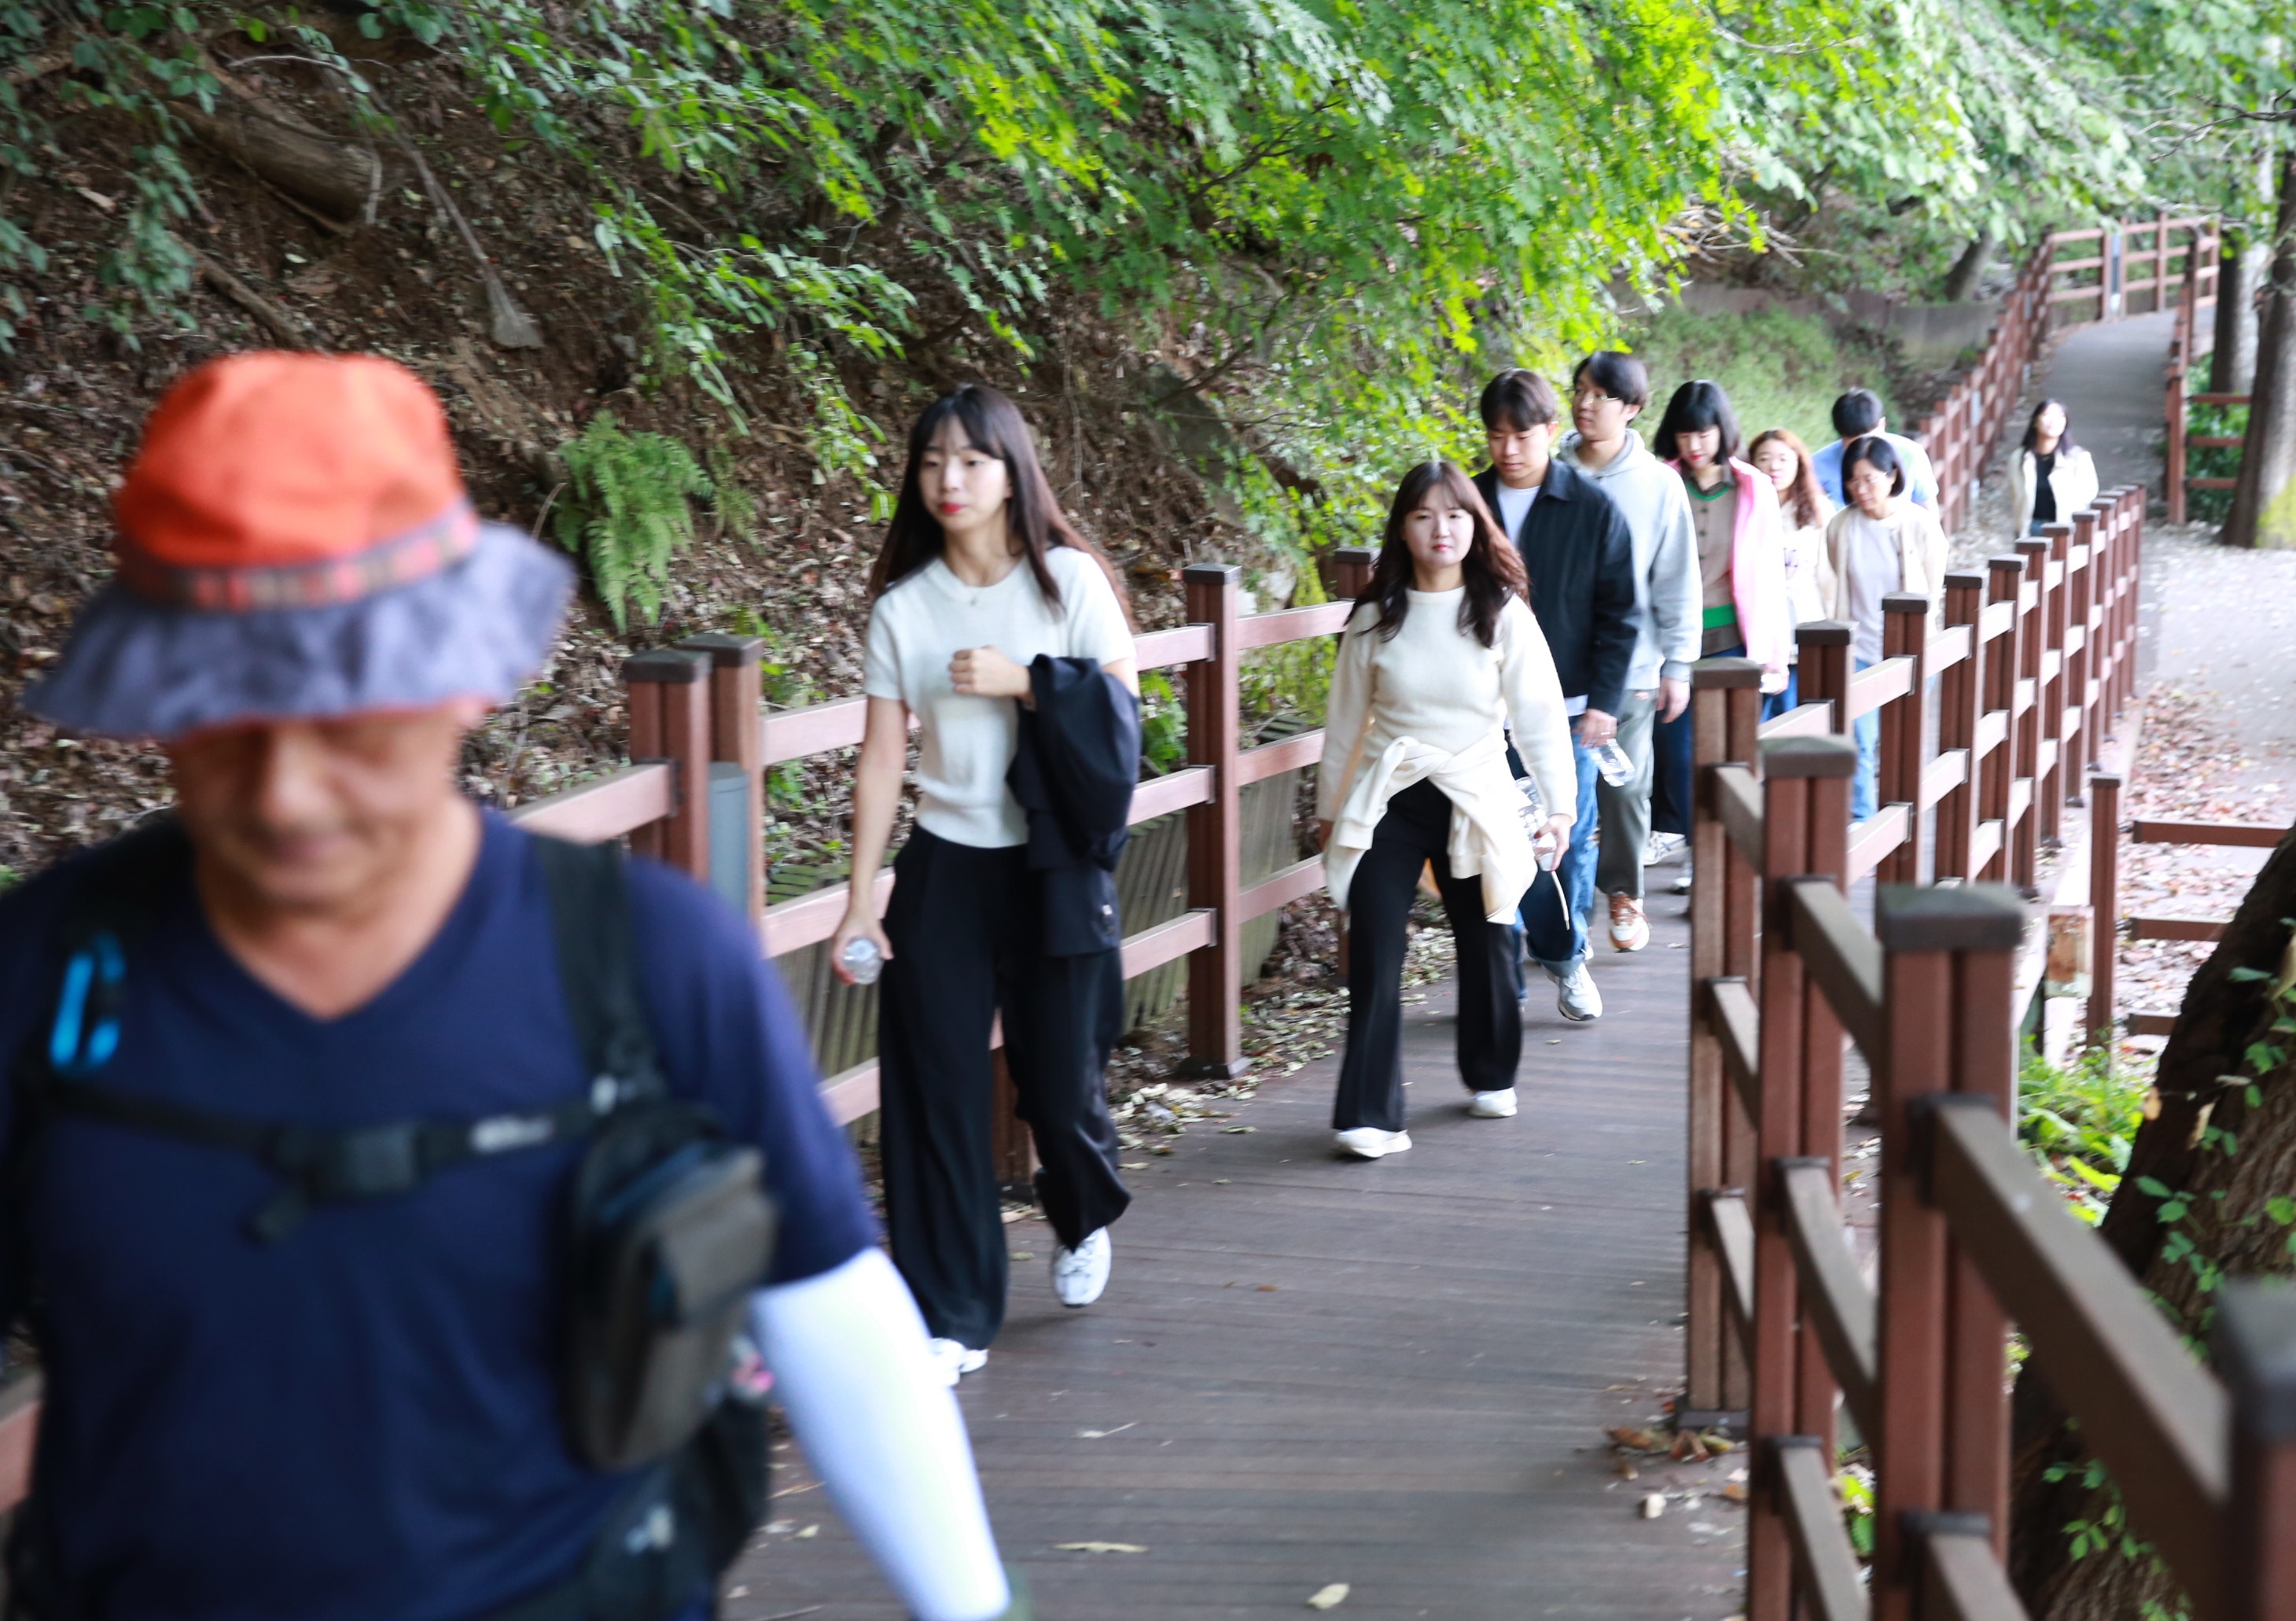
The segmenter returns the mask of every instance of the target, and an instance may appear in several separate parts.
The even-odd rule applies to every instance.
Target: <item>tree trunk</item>
[[[2282,157],[2275,234],[2250,417],[2243,448],[2243,462],[2231,510],[2219,539],[2226,545],[2252,547],[2296,547],[2296,150]]]
[[[2291,1271],[2290,1231],[2267,1212],[2272,1197],[2296,1190],[2296,1060],[2275,1059],[2259,1075],[2246,1057],[2286,1009],[2272,983],[2234,977],[2243,968],[2286,978],[2296,972],[2296,945],[2285,919],[2296,915],[2296,835],[2283,841],[2248,893],[2216,950],[2192,980],[2156,1076],[2159,1114],[2143,1123],[2100,1231],[2106,1243],[2190,1335],[2203,1337],[2212,1302],[2195,1262],[2234,1274]],[[2145,1559],[2130,1560],[2110,1550],[2072,1560],[2067,1525],[2099,1519],[2110,1497],[2083,1485],[2080,1474],[2051,1482],[2050,1466],[2077,1464],[2086,1456],[2060,1405],[2029,1362],[2016,1385],[2012,1467],[2011,1573],[2033,1621],[2137,1621],[2146,1600],[2173,1609],[2174,1583]],[[2173,1224],[2160,1222],[2161,1199],[2144,1191],[2140,1180],[2190,1195],[2190,1213]],[[2193,1243],[2189,1255],[2165,1244],[2172,1231]],[[2259,1107],[2247,1105],[2248,1081],[2255,1085]]]
[[[2254,383],[2257,367],[2258,320],[2255,304],[2259,283],[2265,270],[2268,247],[2240,239],[2235,251],[2234,241],[2227,236],[2219,265],[2214,346],[2210,360],[2209,391],[2231,393],[2248,392]]]
[[[1998,233],[1988,225],[1966,248],[1949,270],[1943,287],[1943,301],[1949,303],[1967,301],[1975,296],[1977,288],[1998,243]]]
[[[212,117],[193,109],[176,109],[174,113],[204,142],[294,198],[344,226],[360,219],[381,181],[373,155],[364,147],[325,138],[243,103],[219,102]]]

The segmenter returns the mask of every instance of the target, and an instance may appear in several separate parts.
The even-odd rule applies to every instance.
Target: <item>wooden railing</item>
[[[2122,938],[2210,942],[2222,938],[2227,920],[2165,917],[2122,916],[2120,909],[2120,860],[2123,843],[2273,849],[2291,834],[2290,827],[2270,825],[2145,819],[2122,822],[2122,779],[2118,774],[2095,773],[2090,778],[2090,906],[2095,925],[2090,986],[2083,1026],[2093,1041],[2110,1041],[2116,1033],[2115,1003],[2118,945]],[[2130,1035],[2169,1034],[2177,1015],[2154,1009],[2131,1012],[2124,1023]]]
[[[2025,1614],[2005,1577],[2010,1414],[2005,1382],[2012,1327],[2121,1491],[2133,1534],[2152,1542],[2191,1597],[2199,1621],[2287,1621],[2296,1609],[2296,1306],[2288,1290],[2235,1282],[2218,1296],[2215,1346],[2223,1382],[2203,1370],[2102,1239],[2069,1214],[2016,1140],[2011,1123],[2018,1026],[2012,972],[2028,909],[2007,885],[1881,885],[1869,933],[1843,893],[1853,863],[1848,797],[1855,746],[1839,736],[1786,736],[1760,744],[1757,764],[1710,764],[1698,817],[1704,844],[1718,843],[1741,974],[1708,977],[1700,986],[1746,1139],[1745,1181],[1710,1191],[1703,1223],[1724,1259],[1729,1343],[1745,1362],[1752,1458],[1745,1615],[1751,1620],[2012,1620]],[[1842,1038],[1867,1058],[1881,1123],[1878,1286],[1867,1286],[1846,1236],[1840,1203]],[[1834,1487],[1837,1403],[1848,1411],[1874,1459],[1875,1535],[1870,1574],[1862,1578]]]
[[[2212,216],[2171,217],[2164,214],[2149,220],[2124,220],[2091,227],[2053,232],[2044,242],[2049,268],[2047,300],[2053,309],[2070,303],[2075,312],[2054,317],[2056,324],[2067,325],[2161,311],[2199,280],[2207,280],[2211,298],[2220,246],[2218,221]],[[2087,256],[2075,257],[2078,249],[2094,243]],[[2134,275],[2149,265],[2150,275]],[[2172,271],[2172,260],[2183,261]]]
[[[2012,291],[2003,301],[2000,317],[1988,333],[1981,356],[1915,426],[1939,478],[1938,516],[1948,533],[1956,528],[1972,507],[1983,465],[2019,400],[2029,366],[2046,336],[2050,322],[2048,250],[2046,245],[2032,255]]]
[[[1322,882],[1319,859],[1300,860],[1248,888],[1242,885],[1238,794],[1243,786],[1317,761],[1324,738],[1320,728],[1250,750],[1240,747],[1240,662],[1245,652],[1338,633],[1368,578],[1373,554],[1351,547],[1337,555],[1335,603],[1242,617],[1240,571],[1229,564],[1196,564],[1183,572],[1188,624],[1136,638],[1138,668],[1183,670],[1187,746],[1186,766],[1141,785],[1133,796],[1133,823],[1185,810],[1189,819],[1188,911],[1124,940],[1122,962],[1128,978],[1185,956],[1189,961],[1189,1074],[1229,1078],[1243,1072],[1238,987],[1242,925],[1314,892]],[[528,827],[586,842],[627,835],[634,847],[707,879],[711,873],[710,762],[735,766],[747,785],[745,823],[734,835],[750,860],[750,904],[767,957],[778,957],[832,937],[848,906],[849,883],[767,907],[758,861],[765,772],[778,763],[860,744],[867,701],[857,696],[770,714],[762,712],[758,671],[762,645],[753,638],[703,635],[627,662],[633,764],[603,779],[519,809],[512,817]],[[877,1066],[873,1058],[824,1080],[824,1098],[834,1118],[848,1123],[877,1107]],[[873,901],[882,915],[894,884],[890,868],[873,877]],[[998,1111],[1007,1148],[1017,1136]]]
[[[2249,405],[2251,395],[2233,392],[2188,392],[2191,369],[2213,349],[2215,311],[2220,278],[2221,243],[2212,219],[2204,251],[2196,244],[2195,255],[2205,259],[2199,273],[2185,279],[2166,368],[2166,436],[2164,454],[2164,498],[2169,523],[2186,522],[2189,491],[2197,489],[2233,489],[2238,482],[2236,475],[2192,476],[2188,466],[2190,448],[2241,447],[2242,438],[2231,435],[2195,435],[2189,432],[2189,406]]]
[[[2028,911],[2017,884],[2030,884],[2036,832],[2058,815],[2070,773],[2132,692],[2142,494],[2125,489],[1978,573],[1948,576],[1945,629],[1931,633],[1922,598],[1890,599],[1884,662],[1851,678],[1846,627],[1804,627],[1800,670],[1815,701],[1760,725],[1758,666],[1737,659],[1696,666],[1687,1385],[1680,1423],[1741,1423],[1753,1446],[1746,1614],[1751,1621],[2021,1617],[2005,1574],[2009,1429],[2005,1379],[2011,1326],[2121,1489],[2134,1533],[2154,1543],[2207,1621],[2296,1618],[2296,1299],[2239,1284],[2219,1297],[2216,1349],[2224,1383],[2202,1370],[2103,1241],[2069,1214],[2016,1141],[2011,1123],[2020,1016],[2015,965]],[[1844,1040],[1866,1057],[1881,1124],[1878,1287],[1868,1287],[1847,1238],[1840,1204]],[[1861,1575],[1834,1489],[1836,1403],[1849,1412],[1874,1460],[1876,1538],[1870,1575]],[[1851,824],[1849,719],[1882,710],[1882,810]],[[1867,872],[1913,881],[1926,865],[1945,883],[1882,882],[1869,933],[1848,893]],[[1936,679],[1941,747],[1929,746],[1925,698]]]

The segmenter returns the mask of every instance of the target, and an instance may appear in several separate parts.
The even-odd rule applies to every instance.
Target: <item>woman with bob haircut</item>
[[[1947,539],[1932,510],[1906,499],[1907,475],[1896,447],[1878,435],[1857,438],[1845,450],[1842,465],[1844,490],[1849,504],[1828,523],[1826,557],[1835,583],[1831,618],[1851,625],[1853,663],[1860,671],[1879,662],[1883,655],[1883,597],[1893,592],[1915,592],[1927,597],[1933,621],[1939,607],[1948,556]],[[1859,755],[1852,797],[1852,818],[1868,820],[1877,810],[1879,712],[1870,712],[1852,722]]]
[[[2067,410],[2061,399],[2042,399],[2030,416],[2019,455],[2011,463],[2013,499],[2016,534],[2038,536],[2046,523],[2070,523],[2074,514],[2095,503],[2100,490],[2098,476],[2090,453],[2072,441]]]
[[[1721,386],[1703,378],[1684,383],[1671,396],[1652,440],[1652,452],[1681,475],[1693,520],[1702,595],[1701,657],[1751,657],[1762,666],[1761,691],[1772,696],[1783,692],[1789,679],[1794,621],[1784,572],[1781,515],[1772,481],[1742,457],[1739,422]],[[1688,709],[1656,728],[1652,831],[1686,839],[1690,830],[1693,718]],[[1675,889],[1687,891],[1691,868],[1686,859]]]
[[[1421,868],[1431,862],[1458,949],[1457,1054],[1472,1116],[1513,1116],[1521,1034],[1512,959],[1516,908],[1540,868],[1522,795],[1507,765],[1506,726],[1547,810],[1538,836],[1561,849],[1577,808],[1576,773],[1563,696],[1552,657],[1526,601],[1524,568],[1465,473],[1447,461],[1415,465],[1397,489],[1371,580],[1347,623],[1331,686],[1317,806],[1329,892],[1349,916],[1349,1026],[1332,1120],[1340,1151],[1367,1160],[1409,1148],[1400,1056],[1400,981],[1407,917]]]
[[[1113,696],[1133,709],[1131,777],[1136,774],[1136,679],[1128,613],[1107,565],[1062,515],[1020,411],[994,389],[968,383],[935,400],[912,428],[898,502],[873,572],[865,670],[867,716],[852,801],[852,899],[831,943],[841,975],[848,943],[865,939],[883,957],[880,1051],[883,1172],[891,1255],[916,1297],[948,1382],[981,1366],[1004,1313],[1008,1254],[991,1151],[991,1024],[1001,1012],[1007,1063],[1041,1163],[1037,1190],[1059,1241],[1050,1269],[1062,1304],[1081,1307],[1098,1296],[1110,1272],[1108,1227],[1128,1205],[1104,1090],[1103,1066],[1121,1022],[1120,927],[1099,918],[1107,946],[1079,955],[1051,954],[1045,874],[1032,867],[1028,819],[1007,781],[1020,747],[1022,707],[1033,705],[1032,660],[1090,661],[1128,690]],[[869,878],[880,870],[899,802],[911,716],[918,721],[917,823],[894,865],[896,886],[881,927]]]

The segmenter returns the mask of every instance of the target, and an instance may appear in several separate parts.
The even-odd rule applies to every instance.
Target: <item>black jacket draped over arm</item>
[[[1030,666],[1033,707],[1022,705],[1017,751],[1006,781],[1027,815],[1029,865],[1040,875],[1045,953],[1050,956],[1083,956],[1117,947],[1123,938],[1113,872],[1128,837],[1130,802],[1139,767],[1141,735],[1139,699],[1093,659],[1037,656]]]

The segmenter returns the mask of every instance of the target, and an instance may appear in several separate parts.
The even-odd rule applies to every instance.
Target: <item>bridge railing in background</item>
[[[2248,406],[2250,394],[2190,391],[2191,372],[2202,357],[2213,352],[2222,246],[2218,223],[2207,221],[2210,239],[2194,252],[2205,259],[2202,273],[2185,280],[2166,368],[2164,496],[2168,519],[2172,524],[2186,522],[2189,494],[2194,490],[2230,490],[2237,484],[2237,475],[2192,476],[2189,468],[2189,451],[2195,448],[2239,448],[2243,441],[2239,435],[2193,434],[2190,431],[2190,406]]]
[[[517,809],[512,818],[529,828],[587,842],[627,835],[633,847],[723,887],[726,852],[748,867],[734,886],[744,893],[766,956],[775,959],[830,938],[848,907],[849,882],[767,906],[761,862],[765,772],[783,762],[860,744],[867,701],[858,696],[767,714],[759,700],[759,641],[731,636],[701,636],[627,661],[632,764],[601,779]],[[1185,957],[1189,981],[1189,1074],[1232,1078],[1244,1069],[1237,988],[1242,925],[1314,892],[1321,884],[1320,860],[1303,859],[1247,887],[1242,884],[1240,792],[1243,786],[1316,762],[1323,746],[1320,728],[1254,748],[1241,748],[1241,658],[1246,652],[1338,633],[1370,574],[1372,553],[1348,547],[1335,560],[1338,602],[1250,616],[1239,615],[1240,571],[1228,564],[1197,564],[1184,571],[1187,624],[1136,638],[1138,668],[1183,670],[1187,764],[1138,786],[1130,812],[1135,825],[1180,810],[1189,816],[1188,909],[1178,917],[1128,936],[1122,949],[1126,978]],[[840,1123],[868,1115],[877,1107],[877,1064],[873,1058],[826,1078],[824,1098]],[[1025,1153],[1025,1139],[998,1110],[1006,1157]],[[894,882],[890,868],[873,878],[873,901],[882,916]],[[734,779],[742,792],[712,791],[715,780]]]
[[[2222,938],[2227,920],[2168,917],[2121,916],[2120,852],[2124,843],[2274,849],[2291,833],[2288,827],[2254,824],[2138,819],[2123,823],[2121,814],[2122,778],[2098,772],[2090,778],[2090,905],[2095,925],[2093,962],[2084,1025],[2092,1041],[2111,1041],[2117,1033],[2115,1000],[2118,941],[2123,938],[2212,942]],[[2132,1035],[2169,1035],[2178,1016],[2170,1011],[2131,1011],[2124,1024]]]

